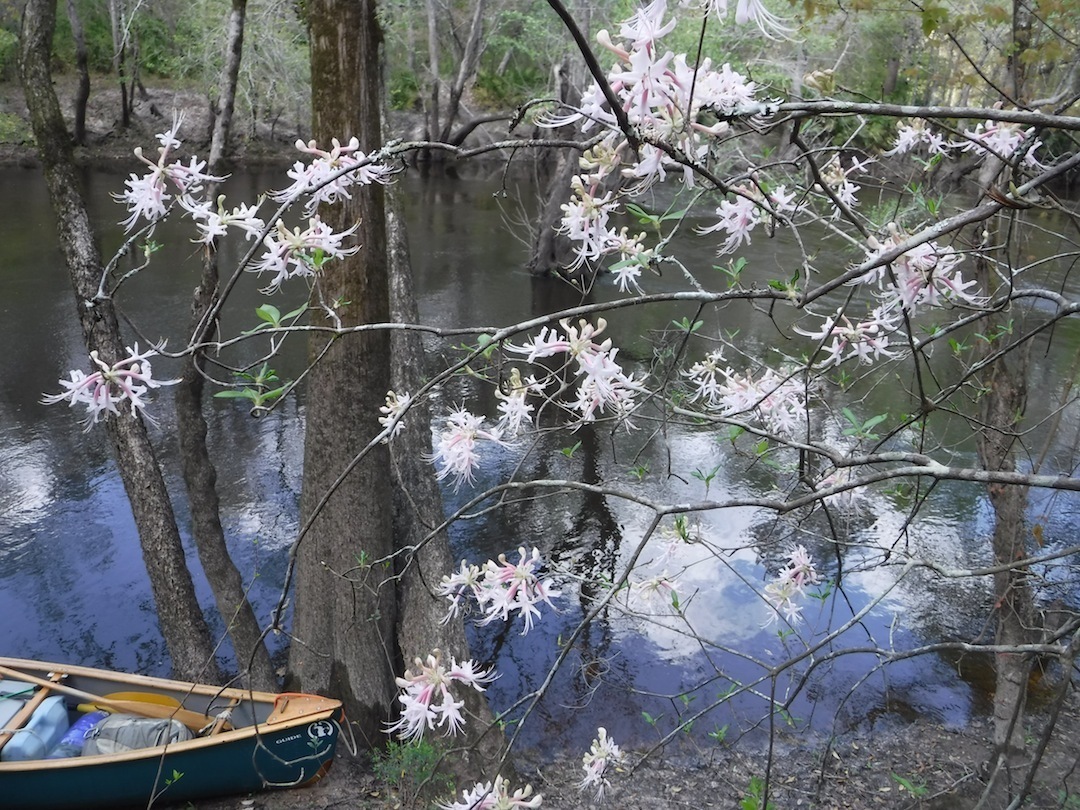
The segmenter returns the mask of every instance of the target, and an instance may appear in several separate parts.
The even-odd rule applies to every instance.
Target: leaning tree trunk
[[[204,378],[199,368],[202,352],[185,356],[181,382],[175,391],[181,464],[192,517],[192,535],[218,609],[228,631],[245,684],[251,688],[273,691],[277,689],[277,678],[243,579],[229,553],[220,517],[220,505],[216,485],[217,473],[209,454],[206,440],[208,429],[202,409]],[[246,0],[233,0],[228,29],[225,59],[219,84],[220,94],[208,162],[208,173],[216,175],[222,172],[230,128],[243,42]],[[215,244],[209,247],[204,258],[202,278],[193,295],[191,318],[192,344],[202,343],[216,329],[216,320],[206,320],[218,294],[218,257]],[[215,183],[206,191],[209,199],[217,198],[217,187]]]
[[[435,0],[426,0],[428,66],[428,81],[429,85],[424,100],[424,109],[426,130],[425,139],[432,141],[436,140],[440,131],[440,104],[441,82],[440,56],[437,33],[438,9]]]
[[[483,26],[485,6],[485,0],[474,0],[475,4],[469,32],[454,81],[450,87],[447,107],[439,139],[444,142],[451,142],[453,127],[457,117],[466,85],[475,74],[483,48]]]
[[[52,36],[55,25],[55,3],[48,0],[31,0],[25,6],[20,47],[20,75],[58,229],[60,245],[74,289],[79,319],[88,350],[97,351],[104,362],[114,362],[126,356],[113,301],[96,297],[103,266],[74,165],[70,141],[53,87],[50,66]],[[159,624],[170,654],[175,675],[186,679],[215,680],[219,677],[209,630],[198,604],[169,497],[143,419],[125,416],[106,419],[105,425],[135,519],[157,609]]]
[[[388,449],[379,444],[354,466],[354,461],[378,431],[377,414],[389,385],[389,338],[383,329],[335,339],[316,335],[310,341],[311,361],[318,360],[307,393],[304,479],[301,500],[301,521],[311,526],[299,542],[293,638],[289,659],[290,679],[308,690],[331,693],[345,700],[347,713],[368,746],[380,745],[395,696],[394,674],[400,665],[394,643],[395,611],[393,572],[383,565],[367,566],[366,561],[389,557],[393,550]],[[310,30],[313,136],[320,143],[357,136],[365,152],[380,144],[380,33],[373,0],[315,0],[307,5]],[[343,326],[386,321],[389,315],[384,200],[383,189],[375,184],[353,193],[353,199],[322,214],[335,231],[358,225],[355,237],[362,249],[345,260],[327,262],[318,273],[313,321],[316,326],[332,325],[321,305],[334,306]],[[347,471],[339,486],[334,482]]]

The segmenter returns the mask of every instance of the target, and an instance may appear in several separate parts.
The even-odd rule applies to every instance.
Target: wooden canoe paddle
[[[0,675],[13,679],[28,682],[52,691],[74,697],[96,708],[146,717],[175,719],[196,733],[216,721],[213,717],[177,706],[163,705],[159,703],[140,700],[117,700],[97,695],[56,682],[50,681],[0,665]]]

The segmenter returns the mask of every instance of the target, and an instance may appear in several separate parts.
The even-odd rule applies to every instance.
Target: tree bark
[[[90,93],[90,78],[88,64],[88,53],[83,26],[75,4],[74,0],[67,0],[67,13],[72,30],[72,35],[75,46],[78,83],[74,101],[74,125],[73,140],[76,145],[86,145],[86,117],[88,101]]]
[[[474,11],[467,40],[454,81],[450,89],[445,118],[439,138],[444,142],[450,142],[453,126],[458,114],[463,93],[466,85],[475,73],[483,47],[483,25],[485,0],[474,0],[475,4]]]
[[[56,9],[51,0],[30,0],[25,7],[20,45],[20,75],[52,205],[57,221],[60,244],[74,289],[80,322],[88,350],[97,351],[104,362],[115,362],[126,355],[113,302],[96,297],[103,265],[73,162],[71,143],[53,87],[49,64]],[[173,673],[184,679],[214,681],[219,677],[209,629],[198,605],[169,497],[143,420],[125,415],[106,419],[105,429],[113,449],[137,527],[157,609],[159,624],[172,660]]]
[[[423,544],[416,552],[398,559],[398,643],[401,657],[406,664],[437,649],[459,660],[471,658],[461,617],[443,623],[448,604],[435,590],[443,577],[456,568],[446,531],[428,538],[431,531],[442,522],[444,513],[441,494],[430,465],[421,459],[431,454],[431,414],[425,401],[411,407],[400,432],[391,442],[391,473],[394,497],[393,534],[399,547],[413,547]],[[455,776],[459,781],[492,778],[505,741],[482,693],[468,688],[457,693],[468,719],[464,743],[471,756],[454,759]],[[391,320],[402,323],[419,323],[419,315],[414,294],[407,236],[397,190],[391,189],[388,194],[387,216]],[[425,356],[420,333],[400,329],[391,335],[392,391],[415,393],[425,380]]]
[[[440,59],[437,31],[438,11],[434,0],[426,0],[428,63],[428,78],[429,86],[425,102],[426,140],[435,140],[440,132],[440,99],[441,71],[439,63]]]
[[[180,456],[190,509],[195,544],[219,611],[227,629],[245,685],[255,689],[273,691],[277,690],[277,678],[254,611],[247,597],[247,588],[230,555],[220,517],[220,503],[216,487],[217,475],[206,442],[208,427],[202,410],[204,379],[199,367],[202,353],[185,356],[181,382],[175,390]],[[229,22],[225,59],[219,84],[220,94],[208,160],[208,173],[221,174],[230,129],[243,42],[246,0],[234,0]],[[202,278],[193,294],[190,331],[193,343],[200,343],[213,333],[217,321],[203,323],[218,294],[219,277],[216,244],[209,247],[204,257]],[[218,190],[216,184],[207,188],[207,197],[215,199]]]
[[[298,550],[296,600],[289,665],[291,679],[305,689],[335,694],[345,701],[347,714],[369,747],[382,744],[384,723],[390,718],[396,690],[394,676],[401,666],[394,642],[396,603],[391,569],[365,562],[390,556],[393,550],[388,449],[381,444],[352,466],[378,428],[376,417],[389,383],[389,338],[383,330],[336,340],[313,336],[309,346],[312,361],[321,357],[309,384],[306,417],[304,484],[301,499],[301,524],[312,523]],[[376,147],[381,139],[379,46],[381,41],[374,0],[316,0],[307,4],[311,53],[313,136],[321,143],[358,136],[364,151]],[[362,250],[347,259],[327,263],[320,271],[315,294],[320,303],[334,306],[343,326],[386,321],[389,315],[384,198],[383,188],[375,184],[354,192],[352,200],[322,214],[335,230],[358,224],[356,239]],[[332,319],[316,305],[313,323],[331,326]],[[345,470],[350,470],[336,490],[333,484]]]
[[[981,428],[977,436],[978,455],[982,468],[993,471],[1014,471],[1015,467],[1014,451],[1026,406],[1029,344],[1017,347],[991,364],[984,382],[980,405]],[[1012,771],[1024,765],[1025,757],[1025,713],[1028,683],[1032,662],[1030,654],[1005,652],[995,656],[995,688],[993,704],[994,742],[987,795],[990,807],[1009,805],[1013,798]],[[996,622],[995,643],[1002,646],[1022,645],[1032,642],[1035,623],[1034,598],[1026,569],[1006,569],[994,575]],[[995,564],[1010,564],[1026,556],[1026,511],[1028,500],[1027,487],[991,484],[988,493],[995,520],[991,543]],[[980,172],[979,185],[984,190],[1008,177],[1008,168],[998,159],[990,157]],[[990,292],[992,275],[989,259],[980,255],[977,264],[980,286]],[[1011,313],[988,313],[984,329],[990,334],[1004,333],[999,328]],[[1001,349],[996,343],[986,343],[985,354]]]
[[[127,48],[126,33],[123,29],[125,24],[122,0],[110,0],[108,5],[112,38],[114,50],[113,57],[113,66],[116,73],[121,103],[121,126],[124,130],[130,126],[132,100],[129,96],[126,77],[126,54]]]
[[[208,163],[211,173],[217,174],[223,169],[228,153],[235,106],[235,101],[242,56],[245,27],[247,0],[233,0],[228,21],[225,56],[219,83],[219,97],[215,115]]]

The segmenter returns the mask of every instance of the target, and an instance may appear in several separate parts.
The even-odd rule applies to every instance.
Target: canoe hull
[[[114,674],[80,668],[0,658],[0,664],[34,674],[58,671],[70,673],[67,681],[83,689],[93,684],[98,690],[113,686],[173,695],[185,705],[210,714],[223,700],[247,701],[234,706],[235,717],[250,716],[251,723],[212,735],[166,746],[110,755],[0,763],[0,808],[14,810],[76,810],[147,805],[151,802],[172,803],[274,788],[298,787],[318,780],[331,765],[344,718],[339,701],[301,696],[291,702],[296,710],[275,712],[275,706],[288,705],[280,696],[234,689],[227,690],[135,676],[123,676],[123,681],[111,680]]]

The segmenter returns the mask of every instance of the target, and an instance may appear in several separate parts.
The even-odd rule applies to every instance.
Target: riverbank
[[[209,101],[205,94],[189,88],[166,87],[148,88],[136,95],[129,124],[122,127],[119,90],[101,84],[107,79],[96,79],[87,107],[85,144],[75,147],[76,162],[89,166],[135,164],[134,149],[140,146],[151,156],[156,145],[156,135],[170,128],[174,114],[183,114],[181,138],[190,150],[205,153],[209,143],[212,119]],[[290,116],[278,116],[270,122],[238,119],[234,125],[227,162],[234,165],[289,165],[297,159],[295,141],[311,137],[306,110]],[[32,168],[39,165],[22,89],[17,83],[0,83],[0,166]],[[417,139],[422,137],[422,116],[418,112],[390,111],[389,128],[394,138]],[[64,75],[56,80],[57,95],[70,132],[74,130],[75,80]],[[507,121],[482,123],[472,130],[466,143],[470,146],[492,142],[507,137]]]
[[[976,807],[985,784],[983,769],[991,751],[989,722],[979,721],[957,731],[923,720],[905,723],[882,721],[885,727],[868,734],[843,735],[828,746],[797,733],[781,732],[774,745],[769,791],[769,807],[838,810],[921,808],[928,810],[969,810]],[[640,754],[630,754],[627,765],[611,776],[602,806],[619,810],[676,810],[704,808],[743,808],[752,786],[765,775],[770,752],[760,748],[725,744],[708,751],[682,752],[676,757],[657,751],[639,764]],[[401,810],[432,807],[431,799],[446,800],[445,796],[418,799],[408,791],[377,780],[365,755],[341,754],[328,775],[311,788],[265,793],[199,803],[196,810]],[[1054,741],[1047,749],[1026,808],[1076,808],[1080,788],[1075,741],[1080,725],[1075,694],[1061,715]],[[515,786],[529,782],[543,797],[543,807],[558,810],[587,810],[598,806],[593,791],[583,792],[577,787],[582,775],[579,752],[563,752],[554,763],[539,764],[525,755],[515,762],[521,779]],[[1045,718],[1034,717],[1028,737],[1034,741]]]

